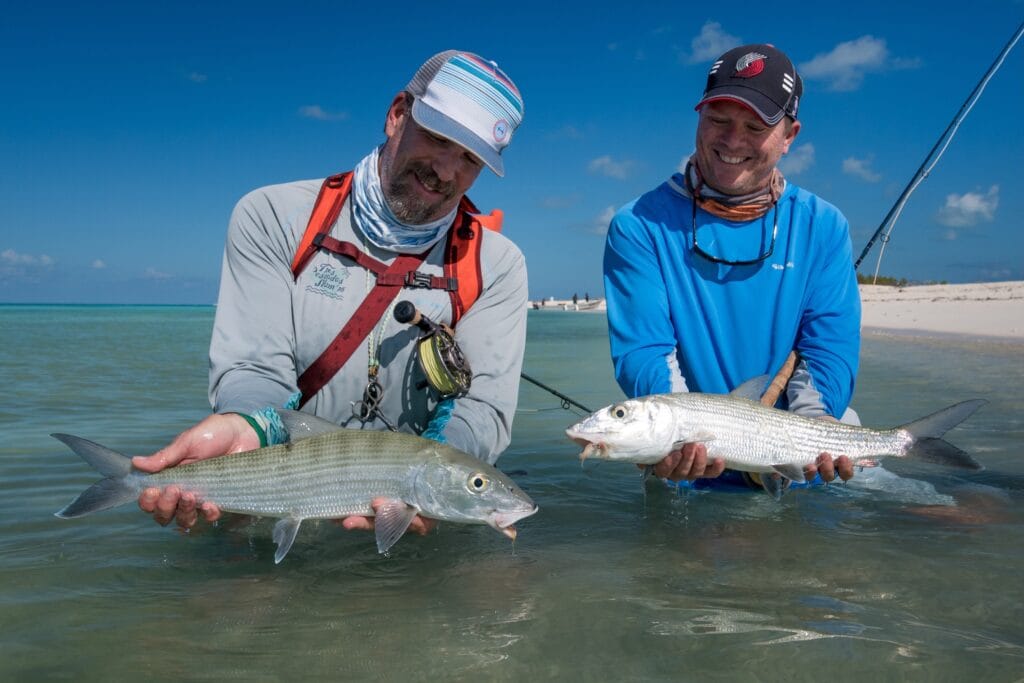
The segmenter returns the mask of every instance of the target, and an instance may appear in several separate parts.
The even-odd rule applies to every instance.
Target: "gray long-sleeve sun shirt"
[[[323,180],[310,180],[259,188],[239,200],[230,220],[210,355],[210,402],[216,412],[252,412],[267,406],[281,407],[296,390],[298,376],[324,351],[375,285],[375,276],[348,259],[320,249],[295,280],[290,267]],[[453,410],[441,433],[446,442],[492,464],[509,444],[525,343],[528,290],[525,262],[520,250],[501,234],[482,229],[481,255],[482,294],[458,323],[455,337],[472,369],[472,383],[468,394],[455,400]],[[424,376],[414,356],[418,329],[394,320],[390,309],[336,375],[305,405],[304,410],[348,428],[387,429],[380,419],[363,424],[356,418],[352,403],[361,399],[366,386],[371,347],[379,352],[379,380],[385,393],[379,409],[399,431],[420,434],[427,428],[436,408],[436,394],[424,386]],[[435,322],[451,324],[450,296],[442,290],[404,289],[394,301],[408,300]],[[348,200],[330,234],[337,239],[353,243],[375,259],[389,265],[398,255],[375,247],[364,240],[352,223]],[[442,275],[444,239],[434,247],[417,270],[432,275]]]

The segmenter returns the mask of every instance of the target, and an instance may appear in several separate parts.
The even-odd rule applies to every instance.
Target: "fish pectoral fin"
[[[289,551],[297,535],[300,526],[302,522],[302,518],[282,518],[275,525],[271,536],[277,545],[277,549],[275,553],[275,564],[280,563]]]
[[[709,443],[715,441],[717,438],[716,434],[710,431],[702,430],[689,435],[689,437],[685,440],[680,440],[673,443],[672,450],[679,450],[687,443]]]
[[[776,465],[772,465],[772,469],[777,473],[786,479],[800,483],[805,483],[805,477],[802,468],[796,465],[790,464],[778,464]]]
[[[776,501],[780,500],[783,492],[787,485],[787,480],[780,475],[763,473],[757,479],[766,492],[773,497]]]
[[[375,530],[378,552],[383,554],[389,550],[407,530],[419,510],[401,500],[390,500],[376,509]]]

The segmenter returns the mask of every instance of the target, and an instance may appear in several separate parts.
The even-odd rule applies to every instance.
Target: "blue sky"
[[[1024,18],[1024,0],[930,3],[924,12],[917,3],[870,0],[854,3],[553,3],[294,3],[230,2],[112,3],[11,3],[0,28],[0,302],[214,303],[227,218],[236,200],[253,187],[347,171],[380,140],[386,107],[424,59],[445,48],[467,49],[496,60],[517,83],[526,100],[526,118],[506,154],[506,178],[484,172],[470,194],[478,206],[505,210],[505,233],[519,244],[528,259],[531,298],[600,295],[604,231],[611,211],[667,178],[693,150],[696,103],[712,58],[740,42],[772,42],[789,54],[805,78],[802,130],[783,167],[789,179],[835,203],[850,219],[855,253],[859,253],[974,86]],[[881,273],[916,280],[955,282],[1024,279],[1024,126],[1024,45],[1015,47],[934,171],[910,199],[886,250]],[[877,246],[860,270],[874,272]]]

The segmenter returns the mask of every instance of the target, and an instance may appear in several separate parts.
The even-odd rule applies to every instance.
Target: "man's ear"
[[[393,99],[386,116],[385,126],[384,131],[386,136],[390,138],[403,127],[405,121],[411,114],[412,97],[406,92],[399,92]]]
[[[801,127],[800,121],[793,121],[787,133],[784,143],[785,145],[783,153],[785,154],[789,152],[790,147],[793,143],[797,136]]]

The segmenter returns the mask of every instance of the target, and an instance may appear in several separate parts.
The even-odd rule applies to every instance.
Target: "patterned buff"
[[[411,225],[400,222],[390,209],[384,196],[378,172],[378,161],[380,148],[377,147],[354,168],[352,187],[352,210],[353,220],[369,242],[382,249],[404,254],[417,254],[426,251],[443,238],[455,219],[457,208],[447,215],[435,221],[420,225]]]
[[[701,209],[718,217],[735,222],[746,222],[762,217],[774,205],[785,190],[786,182],[782,174],[777,168],[773,170],[768,186],[764,191],[740,196],[725,195],[705,185],[698,169],[695,156],[690,156],[683,174],[675,174],[669,181],[670,186],[685,196],[693,198]]]

